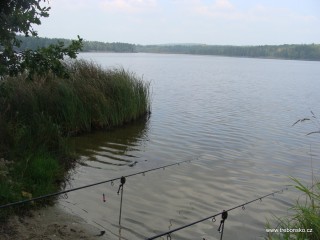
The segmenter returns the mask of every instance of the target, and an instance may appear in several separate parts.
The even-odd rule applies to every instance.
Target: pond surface
[[[311,185],[311,164],[315,174],[319,175],[320,134],[305,135],[319,129],[320,109],[320,62],[297,61],[185,55],[147,54],[83,53],[80,58],[95,61],[105,68],[122,67],[131,71],[151,82],[152,92],[152,113],[149,119],[145,119],[108,132],[98,132],[75,138],[74,141],[83,164],[78,166],[71,175],[72,179],[69,187],[76,187],[173,163],[198,158],[195,162],[182,164],[161,170],[128,178],[124,188],[122,216],[122,229],[118,224],[120,197],[117,193],[120,182],[106,184],[70,193],[67,200],[61,199],[60,204],[68,210],[82,217],[89,223],[107,232],[101,239],[144,239],[220,212],[253,199],[283,188],[285,184],[292,184],[288,176],[296,177]],[[266,235],[265,229],[266,219],[272,220],[273,213],[279,216],[286,215],[291,203],[300,195],[290,190],[245,206],[245,210],[239,208],[230,212],[225,226],[224,239],[263,239]],[[216,222],[206,221],[172,234],[172,239],[220,239],[218,229],[220,221],[219,216]],[[292,126],[295,121],[305,117],[311,117],[312,121],[308,121]],[[106,197],[106,202],[101,201],[104,193]],[[319,118],[312,118],[311,111]]]

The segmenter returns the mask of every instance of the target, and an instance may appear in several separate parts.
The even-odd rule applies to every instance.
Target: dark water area
[[[106,184],[70,193],[67,200],[61,199],[59,204],[105,231],[105,239],[143,239],[203,218],[282,188],[287,184],[292,184],[288,176],[297,177],[307,184],[311,185],[311,163],[315,175],[319,177],[320,157],[320,134],[305,135],[310,132],[320,129],[320,86],[319,82],[320,70],[320,62],[315,62],[184,55],[146,54],[83,53],[79,57],[95,61],[105,68],[122,67],[136,73],[146,81],[151,81],[152,93],[152,113],[150,117],[107,132],[97,132],[78,137],[73,140],[82,163],[71,174],[70,187],[76,187],[181,161],[197,158],[195,162],[182,164],[154,172],[128,178],[124,188],[122,227],[119,231],[118,221],[120,200],[117,191],[120,183]],[[285,216],[288,209],[299,195],[293,189],[246,206],[245,210],[240,208],[230,212],[225,226],[224,239],[262,239],[266,236],[265,225],[268,218],[272,224],[273,215]],[[219,239],[219,217],[215,223],[209,220],[172,234],[172,239]],[[311,116],[311,111],[319,118],[292,126],[296,120]],[[106,202],[102,202],[102,194],[106,195]]]

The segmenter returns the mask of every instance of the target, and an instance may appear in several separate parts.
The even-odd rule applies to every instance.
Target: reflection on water
[[[107,131],[102,131],[80,136],[73,138],[72,143],[75,147],[76,152],[82,159],[81,163],[88,167],[97,167],[97,163],[103,164],[104,168],[108,168],[104,165],[125,166],[125,165],[132,167],[140,161],[141,155],[140,153],[141,147],[145,145],[148,140],[147,131],[148,133],[148,121],[149,117],[144,117],[134,122],[126,125],[120,128]]]
[[[105,54],[91,53],[80,55],[87,59],[91,58],[108,67],[121,65],[152,81],[153,94],[152,113],[149,120],[143,120],[109,132],[98,132],[75,138],[74,141],[83,164],[78,166],[72,176],[71,187],[76,187],[137,172],[172,163],[196,158],[200,161],[184,164],[128,178],[124,188],[121,233],[118,224],[120,197],[117,193],[120,183],[105,184],[68,194],[68,202],[62,199],[59,204],[107,232],[99,239],[142,239],[212,215],[282,188],[286,184],[290,184],[289,176],[297,177],[308,183],[311,175],[311,154],[315,175],[319,174],[320,134],[304,136],[320,125],[316,121],[292,126],[296,120],[308,116],[311,110],[320,118],[320,84],[318,84],[320,73],[320,62],[315,62],[230,58],[206,56],[139,54]],[[297,198],[295,191],[288,191],[263,200],[230,212],[224,230],[224,239],[263,239],[265,235],[266,218],[271,219],[273,215],[285,215],[292,201]],[[214,223],[209,220],[173,234],[173,239],[219,239],[218,229],[220,218]],[[103,193],[106,197],[106,202],[103,201]]]

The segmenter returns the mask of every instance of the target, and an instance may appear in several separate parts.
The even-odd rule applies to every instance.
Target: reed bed
[[[34,76],[31,81],[25,74],[15,77],[7,77],[0,80],[0,204],[6,203],[48,193],[56,190],[60,187],[66,172],[73,160],[67,141],[68,137],[98,129],[108,129],[119,126],[146,115],[150,114],[150,100],[149,83],[138,77],[133,73],[120,69],[105,70],[95,63],[84,61],[65,62],[70,77],[66,79],[61,79],[49,73],[44,76]]]

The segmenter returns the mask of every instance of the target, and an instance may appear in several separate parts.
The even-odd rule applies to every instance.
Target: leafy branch
[[[17,51],[17,50],[21,45],[21,41],[17,37],[17,32],[26,36],[37,36],[37,33],[32,26],[41,24],[40,18],[49,16],[50,7],[41,5],[42,2],[48,4],[49,0],[18,0],[14,1],[10,0],[8,1],[0,1],[0,79],[8,75],[13,76],[27,72],[30,80],[35,74],[42,75],[50,72],[60,77],[69,77],[66,69],[61,61],[65,57],[76,58],[77,53],[83,46],[82,40],[78,35],[78,40],[73,40],[69,46],[64,46],[63,42],[34,50]]]

